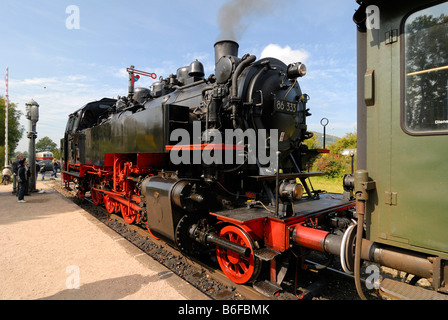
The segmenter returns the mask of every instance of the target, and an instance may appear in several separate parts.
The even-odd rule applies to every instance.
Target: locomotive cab
[[[99,123],[109,112],[111,108],[115,105],[116,101],[115,99],[103,98],[101,100],[89,103],[69,116],[64,135],[64,139],[61,140],[61,152],[64,171],[68,171],[67,163],[81,163],[85,160],[81,158],[81,153],[84,154],[84,150],[86,147],[82,144],[84,143],[82,130],[86,130],[99,124]]]

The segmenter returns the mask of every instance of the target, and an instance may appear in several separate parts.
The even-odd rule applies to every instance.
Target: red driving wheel
[[[103,198],[104,205],[108,213],[113,214],[115,210],[115,202],[109,195],[105,195]]]
[[[90,192],[91,194],[92,201],[95,206],[97,206],[101,203],[102,197],[101,193],[98,191],[92,188]]]
[[[219,236],[224,239],[241,245],[251,249],[251,253],[249,257],[244,257],[230,250],[225,249],[218,246],[216,250],[217,252],[217,259],[222,270],[227,277],[237,284],[243,284],[255,280],[258,276],[261,270],[261,261],[253,255],[254,243],[253,241],[247,233],[241,229],[235,226],[230,225],[225,227],[220,231]]]
[[[120,208],[122,216],[126,223],[131,224],[135,221],[136,217],[136,211],[128,207],[127,205],[120,203]]]

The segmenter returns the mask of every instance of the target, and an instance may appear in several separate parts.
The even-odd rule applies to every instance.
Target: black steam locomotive
[[[306,66],[300,62],[288,65],[274,58],[257,59],[251,54],[238,58],[238,43],[231,41],[222,41],[215,44],[215,74],[205,78],[203,65],[198,61],[192,62],[190,66],[179,68],[176,74],[155,82],[150,89],[133,87],[134,69],[130,68],[129,96],[92,102],[70,115],[62,145],[63,163],[62,179],[68,188],[70,181],[75,183],[78,197],[83,198],[89,193],[95,205],[103,204],[109,212],[120,212],[128,223],[144,224],[154,237],[162,237],[187,254],[196,254],[206,251],[216,251],[218,261],[226,275],[237,283],[253,282],[258,277],[263,261],[268,261],[272,270],[281,269],[275,262],[292,247],[304,245],[311,237],[311,247],[320,246],[318,238],[336,230],[318,230],[319,220],[331,212],[334,219],[341,219],[343,228],[349,226],[352,203],[348,197],[332,195],[320,195],[309,187],[306,180],[311,176],[321,174],[302,172],[307,160],[318,155],[319,150],[309,150],[302,142],[312,136],[306,125],[308,96],[301,91],[298,79],[306,74]],[[272,280],[267,282],[277,290],[279,283],[275,271]],[[336,242],[343,236],[335,236]]]

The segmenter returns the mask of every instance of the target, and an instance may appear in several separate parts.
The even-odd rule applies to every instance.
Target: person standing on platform
[[[25,192],[26,190],[26,186],[28,182],[27,177],[26,163],[26,159],[23,159],[19,161],[18,173],[17,177],[18,183],[18,189],[17,193],[18,197],[18,202],[21,203],[27,203],[24,199]]]
[[[45,180],[46,167],[45,162],[42,162],[41,165],[40,172],[42,175],[42,181]]]
[[[30,196],[29,189],[29,179],[31,175],[31,170],[30,166],[28,162],[27,161],[25,165],[27,180],[27,182],[25,186],[25,194],[23,195],[27,196]]]
[[[13,162],[13,194],[16,194],[17,190],[17,178],[19,165],[19,161],[23,159],[23,155],[21,154],[20,153],[17,157],[16,161]]]
[[[35,170],[36,174],[36,180],[37,182],[39,171],[40,173],[40,166],[38,162],[36,160],[36,172]]]
[[[57,178],[58,164],[56,160],[54,158],[52,162],[53,166],[53,174],[50,176],[55,176],[53,177]]]

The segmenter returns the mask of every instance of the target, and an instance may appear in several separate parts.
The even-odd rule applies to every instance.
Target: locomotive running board
[[[61,171],[61,173],[73,176],[79,178],[80,176],[80,172],[68,171]]]
[[[443,294],[420,287],[413,286],[411,285],[386,278],[381,282],[380,289],[380,293],[394,300],[448,300],[448,295]]]
[[[254,256],[264,261],[269,261],[273,260],[276,256],[280,255],[280,253],[276,251],[272,250],[268,248],[262,248],[260,249],[255,249],[254,252]]]
[[[283,174],[279,174],[279,178],[280,180],[289,179],[296,179],[294,178],[304,179],[312,177],[324,176],[325,174],[326,173],[316,172],[306,172],[304,173],[299,173]],[[248,177],[254,179],[257,181],[272,181],[276,180],[276,175],[263,175],[259,176],[250,176]]]
[[[267,297],[271,297],[275,295],[278,291],[284,290],[279,286],[270,281],[266,280],[262,281],[258,281],[253,284],[253,288],[260,293]]]

